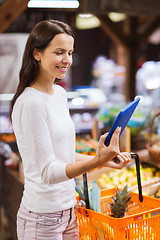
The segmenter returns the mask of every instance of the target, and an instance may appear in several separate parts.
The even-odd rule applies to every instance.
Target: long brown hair
[[[18,97],[19,97],[26,87],[30,86],[34,82],[39,70],[38,62],[36,60],[33,56],[33,51],[35,48],[39,51],[43,51],[49,44],[51,40],[55,37],[55,35],[62,33],[66,33],[71,36],[74,37],[73,33],[69,25],[63,22],[56,20],[45,20],[35,25],[33,29],[30,33],[27,41],[26,44],[23,56],[22,64],[19,75],[19,83],[15,94],[10,104],[10,119],[12,118],[11,117],[14,105]]]

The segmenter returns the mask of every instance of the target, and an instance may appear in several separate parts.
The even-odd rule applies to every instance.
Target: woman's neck
[[[41,81],[37,81],[36,79],[35,83],[33,83],[30,87],[34,88],[42,92],[46,93],[50,95],[53,95],[54,93],[53,87],[54,81],[50,82],[52,81],[48,82],[45,82],[45,84],[43,80],[43,82]]]

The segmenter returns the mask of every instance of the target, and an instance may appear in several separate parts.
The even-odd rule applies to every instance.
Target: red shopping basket
[[[131,203],[129,203],[128,208],[128,212],[126,212],[126,216],[122,218],[115,218],[111,217],[110,206],[109,202],[112,202],[112,196],[115,196],[116,189],[110,189],[101,191],[100,203],[101,213],[96,212],[89,209],[89,205],[87,180],[86,173],[83,177],[84,185],[84,191],[86,206],[86,208],[78,207],[78,203],[77,206],[76,212],[79,228],[79,232],[80,240],[160,240],[160,200],[155,198],[146,196],[142,196],[142,192],[140,174],[140,166],[139,157],[136,153],[131,153],[131,156],[134,157],[136,162],[137,178],[139,193],[140,194],[132,193]],[[81,199],[77,198],[77,203]]]
[[[80,240],[160,240],[160,200],[158,199],[146,196],[143,196],[143,202],[139,202],[139,195],[135,193],[132,193],[132,202],[128,206],[128,211],[125,217],[121,218],[116,218],[110,217],[110,209],[109,202],[111,202],[111,197],[115,195],[116,189],[111,189],[107,190],[102,190],[101,193],[100,205],[101,207],[101,213],[96,212],[89,209],[86,209],[81,207],[77,207],[76,212],[79,228],[79,232]]]

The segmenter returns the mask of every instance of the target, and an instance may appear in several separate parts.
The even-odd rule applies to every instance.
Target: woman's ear
[[[39,51],[35,48],[33,51],[33,57],[38,61],[40,61],[41,58],[40,57],[41,55]]]

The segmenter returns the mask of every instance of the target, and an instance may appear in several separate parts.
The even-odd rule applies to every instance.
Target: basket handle
[[[135,158],[136,168],[137,176],[138,188],[139,194],[139,198],[140,202],[143,202],[142,188],[141,184],[140,169],[140,162],[138,154],[136,153],[131,152],[130,154],[132,158]],[[85,200],[86,208],[89,209],[90,209],[89,197],[88,190],[87,175],[85,172],[83,175],[83,178],[84,192]]]
[[[140,164],[139,157],[137,153],[133,153],[131,152],[130,154],[132,158],[135,158],[136,168],[137,176],[138,188],[139,194],[139,198],[140,202],[143,202],[142,188],[141,184],[140,169]]]
[[[149,133],[150,141],[151,146],[153,143],[153,130],[154,122],[157,116],[158,117],[160,115],[160,111],[158,111],[154,116],[150,124],[150,135]]]
[[[85,172],[83,175],[83,181],[84,193],[86,208],[89,209],[90,209],[89,197],[88,190],[87,175]]]

